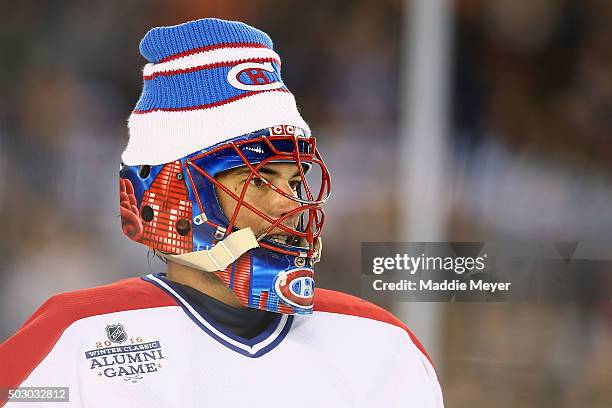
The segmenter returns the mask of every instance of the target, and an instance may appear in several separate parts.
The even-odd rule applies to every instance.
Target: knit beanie
[[[207,18],[173,26],[152,28],[140,42],[140,52],[148,61],[143,70],[144,84],[142,94],[128,121],[129,142],[122,156],[123,163],[129,165],[156,165],[171,162],[198,151],[235,137],[280,124],[295,126],[302,129],[306,135],[310,135],[310,130],[298,111],[294,97],[282,81],[280,56],[273,50],[272,41],[267,34],[241,22]]]

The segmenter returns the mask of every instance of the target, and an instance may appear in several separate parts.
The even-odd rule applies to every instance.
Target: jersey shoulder
[[[156,286],[144,281],[140,278],[129,278],[107,285],[58,294],[48,299],[22,326],[15,334],[0,345],[0,359],[4,364],[6,369],[0,371],[0,387],[10,388],[19,385],[29,374],[49,353],[54,347],[65,330],[75,322],[89,317],[116,312],[175,305],[176,303],[172,298]]]
[[[418,349],[422,352],[433,365],[431,359],[422,344],[416,336],[404,323],[391,313],[383,308],[358,297],[341,292],[327,289],[315,288],[314,303],[314,312],[324,312],[348,315],[375,320],[396,326],[404,330]]]
[[[63,293],[52,296],[23,324],[22,329],[36,321],[50,319],[62,324],[66,327],[78,320],[88,317],[121,311],[133,310],[156,307],[176,305],[175,301],[166,293],[155,286],[139,278],[128,278],[106,285]]]

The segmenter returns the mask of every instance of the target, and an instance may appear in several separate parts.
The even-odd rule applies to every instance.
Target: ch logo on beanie
[[[285,86],[281,81],[273,80],[266,73],[276,74],[275,70],[270,62],[262,63],[248,62],[246,63],[238,64],[230,69],[227,76],[228,82],[234,87],[241,90],[252,91],[263,91],[277,89]]]

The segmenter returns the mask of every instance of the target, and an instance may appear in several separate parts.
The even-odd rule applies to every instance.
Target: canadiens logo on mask
[[[284,272],[277,275],[274,288],[277,294],[283,301],[292,306],[305,309],[313,307],[314,289],[314,271],[311,269],[297,269]]]

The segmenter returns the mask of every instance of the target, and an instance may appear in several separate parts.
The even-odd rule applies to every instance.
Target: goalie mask
[[[277,312],[303,314],[312,312],[314,289],[314,264],[321,258],[321,232],[324,221],[324,213],[320,206],[328,199],[330,191],[330,177],[316,146],[315,138],[304,136],[300,130],[290,126],[277,126],[245,135],[195,153],[173,162],[155,166],[123,166],[120,173],[121,214],[123,231],[129,238],[155,249],[170,260],[205,271],[215,273],[235,294],[244,306]],[[271,194],[277,194],[295,203],[294,208],[274,219],[245,198],[254,181],[258,179]],[[272,163],[292,163],[299,180],[292,194],[269,181],[259,170]],[[219,174],[240,167],[245,169],[245,180],[238,194],[216,180]],[[252,212],[264,220],[267,227],[256,235],[250,228],[239,229],[235,223],[240,210]],[[218,195],[220,190],[236,201],[232,214],[225,214],[220,205]],[[285,240],[274,239],[275,236],[285,236]]]

